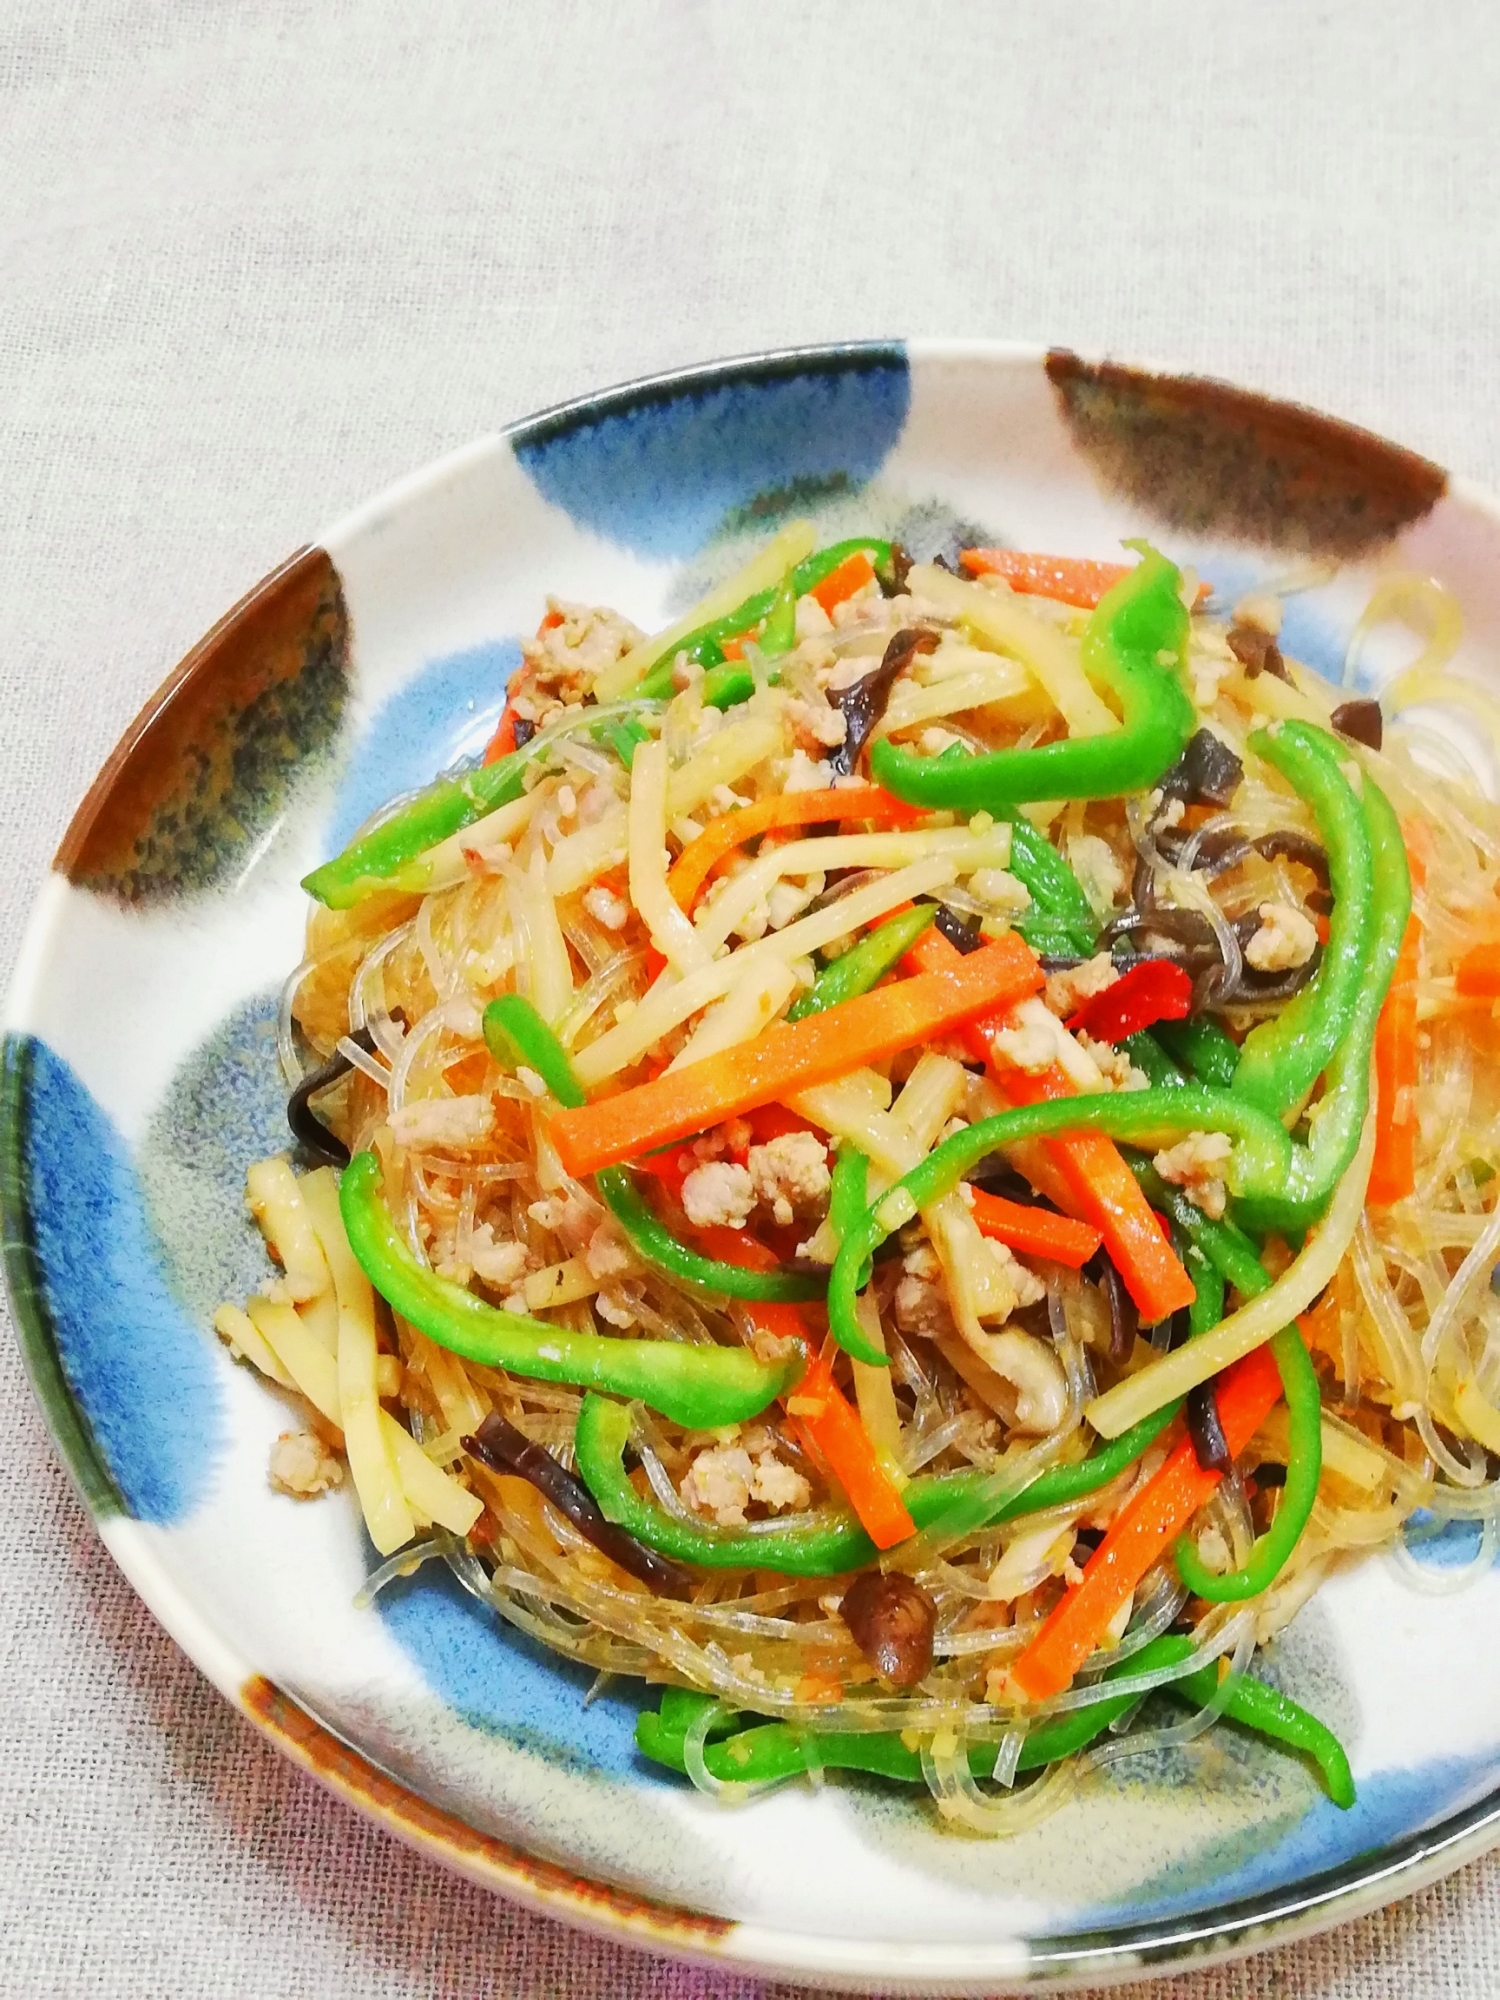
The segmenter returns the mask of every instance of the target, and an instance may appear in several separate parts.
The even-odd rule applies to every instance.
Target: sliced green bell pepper
[[[585,1397],[575,1427],[576,1467],[607,1519],[659,1553],[709,1569],[757,1569],[798,1576],[840,1575],[875,1561],[878,1552],[850,1509],[831,1510],[814,1525],[745,1532],[690,1522],[669,1514],[637,1491],[624,1470],[623,1457],[630,1435],[630,1412],[623,1404],[592,1394]],[[1085,1459],[1044,1471],[1022,1490],[996,1499],[997,1476],[977,1470],[915,1477],[901,1491],[915,1525],[941,1536],[963,1535],[1010,1518],[1070,1503],[1105,1486],[1135,1461],[1175,1417],[1178,1405],[1157,1412]]]
[[[393,888],[420,894],[425,888],[419,857],[445,839],[523,795],[526,769],[566,735],[634,717],[660,704],[635,699],[574,710],[541,731],[525,745],[492,764],[476,767],[455,778],[440,778],[302,880],[302,889],[332,909],[349,908],[380,889]]]
[[[1254,1028],[1242,1044],[1232,1086],[1236,1094],[1281,1118],[1298,1109],[1348,1033],[1367,972],[1372,921],[1373,871],[1370,834],[1365,808],[1339,764],[1340,749],[1326,733],[1293,721],[1251,734],[1250,747],[1287,777],[1311,808],[1327,852],[1334,904],[1322,961],[1310,981],[1271,1019]]]
[[[866,992],[899,962],[914,941],[935,921],[937,905],[927,904],[904,911],[867,934],[860,942],[822,969],[813,983],[789,1008],[785,1018],[791,1023]]]
[[[1246,1228],[1263,1235],[1277,1229],[1290,1235],[1302,1231],[1323,1212],[1356,1153],[1369,1102],[1369,1073],[1378,1019],[1393,975],[1411,906],[1410,876],[1399,820],[1384,794],[1366,775],[1362,805],[1372,863],[1368,934],[1359,977],[1340,1017],[1342,1036],[1327,1064],[1322,1095],[1312,1112],[1308,1144],[1295,1146],[1284,1184],[1237,1189],[1236,1215]],[[1240,1073],[1236,1075],[1233,1095],[1240,1096]]]
[[[673,675],[678,658],[682,656],[711,670],[705,678],[704,699],[708,705],[725,708],[749,697],[754,681],[748,669],[724,659],[723,642],[742,634],[772,614],[781,586],[752,595],[728,614],[695,630],[672,647],[668,655],[652,665],[634,691],[637,696],[668,698],[675,692]],[[878,569],[891,563],[892,544],[877,537],[854,537],[817,551],[789,573],[795,635],[795,601],[818,585],[852,555],[865,551]],[[713,670],[724,663],[725,672],[715,681]]]
[[[704,1749],[704,1768],[719,1782],[774,1783],[817,1769],[850,1769],[914,1785],[923,1782],[922,1756],[898,1732],[861,1734],[769,1722],[736,1727],[748,1718],[726,1714],[709,1730]],[[1222,1713],[1229,1721],[1286,1745],[1314,1761],[1334,1802],[1346,1809],[1354,1803],[1355,1791],[1347,1757],[1334,1734],[1306,1710],[1258,1680],[1242,1674],[1227,1693]],[[1045,1720],[1028,1731],[1016,1765],[1018,1773],[1040,1768],[1087,1748],[1139,1698],[1127,1692]],[[642,1712],[635,1727],[636,1747],[651,1760],[685,1774],[685,1738],[694,1721],[715,1702],[712,1696],[682,1689],[664,1689],[658,1713]],[[1105,1672],[1105,1681],[1131,1678],[1180,1664],[1194,1649],[1186,1635],[1167,1635],[1152,1641]],[[1218,1661],[1164,1685],[1161,1691],[1194,1708],[1206,1707],[1220,1685]],[[989,1777],[995,1763],[995,1744],[972,1744],[967,1761],[974,1778]]]
[[[1218,1023],[1205,1017],[1175,1022],[1158,1022],[1152,1031],[1169,1055],[1189,1069],[1200,1082],[1221,1088],[1231,1088],[1241,1052],[1239,1047]]]
[[[931,808],[1000,813],[1029,800],[1110,797],[1151,787],[1178,760],[1198,724],[1185,679],[1190,620],[1180,597],[1181,573],[1165,557],[1146,547],[1137,566],[1105,595],[1091,616],[1082,641],[1082,665],[1087,676],[1117,698],[1123,716],[1122,728],[1091,736],[1075,736],[1030,749],[929,758],[880,739],[870,753],[873,779],[900,798]]]
[[[710,1428],[755,1417],[798,1378],[806,1363],[800,1352],[777,1364],[763,1362],[747,1349],[582,1334],[498,1309],[420,1264],[397,1230],[380,1193],[381,1165],[374,1151],[357,1154],[342,1177],[340,1208],[353,1253],[371,1283],[393,1309],[436,1343],[479,1364],[536,1379],[602,1388],[640,1401],[691,1428]]]
[[[1042,831],[1021,816],[1012,818],[1010,872],[1023,883],[1031,897],[1031,906],[1017,918],[1015,926],[1039,954],[1061,956],[1093,953],[1099,929],[1094,913],[1072,867]]]

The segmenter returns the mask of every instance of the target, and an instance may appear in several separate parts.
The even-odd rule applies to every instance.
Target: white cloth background
[[[1488,0],[1264,0],[1253,8],[1154,0],[1046,5],[1011,0],[524,5],[492,0],[0,0],[0,977],[8,978],[28,905],[75,802],[140,701],[213,618],[294,545],[395,477],[508,418],[585,389],[676,363],[797,340],[899,333],[1014,336],[1190,366],[1327,406],[1490,482],[1500,481],[1498,37]],[[0,1990],[19,1996],[646,1996],[739,2000],[789,1990],[677,1968],[581,1937],[441,1875],[295,1775],[198,1677],[113,1572],[54,1458],[6,1329],[0,1371]],[[1500,1860],[1330,1937],[1175,1985],[1179,1998],[1500,1995]]]

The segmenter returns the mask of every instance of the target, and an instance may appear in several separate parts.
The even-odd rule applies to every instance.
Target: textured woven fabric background
[[[290,548],[398,475],[509,417],[590,387],[680,362],[803,339],[920,332],[1033,338],[1219,373],[1333,408],[1485,480],[1500,481],[1498,37],[1487,0],[1263,0],[1253,10],[1148,0],[1054,6],[759,0],[757,5],[246,0],[0,0],[0,977],[8,978],[30,898],[79,794],[141,700],[214,617]],[[790,1990],[669,1966],[572,1933],[445,1877],[333,1803],[256,1738],[179,1655],[112,1570],[55,1460],[5,1328],[0,1346],[0,1957],[0,1991],[15,1996],[645,1996],[738,2000]],[[1330,1937],[1171,1987],[1179,1998],[1500,1995],[1500,1860]]]

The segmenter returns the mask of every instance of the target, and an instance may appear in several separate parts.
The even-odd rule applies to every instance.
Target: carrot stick
[[[961,564],[974,575],[990,574],[1002,576],[1016,593],[1042,596],[1084,608],[1094,609],[1108,590],[1128,574],[1131,566],[1082,558],[1062,557],[996,548],[975,548],[961,551]],[[1199,584],[1199,601],[1211,593],[1208,584]]]
[[[856,1411],[833,1381],[831,1357],[826,1349],[811,1360],[802,1380],[785,1400],[792,1423],[816,1459],[820,1458],[841,1486],[852,1508],[877,1548],[888,1549],[914,1533],[916,1527],[894,1483],[882,1465]],[[753,1317],[767,1312],[765,1305],[750,1308]]]
[[[1040,1702],[1061,1692],[1096,1646],[1116,1612],[1220,1483],[1221,1474],[1199,1467],[1192,1439],[1184,1437],[1150,1481],[1126,1504],[1087,1563],[1080,1583],[1069,1589],[1011,1668],[1012,1678],[1026,1699]],[[1215,1399],[1228,1447],[1233,1456],[1243,1451],[1282,1394],[1276,1362],[1268,1346],[1255,1350],[1218,1379]]]
[[[715,820],[684,849],[668,873],[668,887],[681,908],[689,913],[709,876],[726,857],[746,841],[772,829],[857,819],[892,825],[906,825],[921,817],[915,810],[875,785],[774,795]]]
[[[1053,1159],[1059,1168],[1082,1215],[1100,1230],[1104,1243],[1145,1323],[1154,1324],[1193,1302],[1197,1288],[1170,1245],[1114,1142],[1101,1134],[1082,1132],[1046,1142]],[[1027,1104],[1076,1094],[1072,1084],[1056,1066],[1036,1076],[1014,1069],[994,1072],[999,1086],[1014,1104]]]
[[[1044,1141],[1047,1153],[1064,1180],[1078,1214],[1095,1227],[1145,1323],[1153,1324],[1192,1302],[1197,1291],[1189,1274],[1176,1256],[1114,1142],[1100,1133],[1080,1132]],[[1004,1010],[970,1019],[961,1032],[975,1055],[986,1062],[996,1082],[1012,1103],[1023,1104],[1075,1094],[1074,1087],[1057,1066],[1034,1076],[1011,1066],[994,1051],[993,1036],[1007,1023]],[[917,940],[903,962],[927,972],[963,960],[953,945],[936,930],[928,930]]]
[[[1393,978],[1379,1017],[1375,1043],[1377,1078],[1377,1131],[1366,1201],[1381,1205],[1399,1201],[1412,1192],[1415,1185],[1416,1090],[1418,1079],[1417,1000],[1421,930],[1415,914],[1409,917]],[[1418,857],[1408,857],[1414,879],[1420,880],[1423,872]]]
[[[837,1481],[876,1548],[889,1548],[915,1532],[915,1526],[858,1415],[833,1379],[831,1352],[814,1352],[803,1313],[794,1305],[774,1302],[744,1302],[740,1310],[751,1327],[780,1339],[803,1339],[812,1357],[799,1384],[783,1396],[794,1432],[810,1453]],[[736,1253],[729,1259],[756,1270],[775,1267],[775,1254],[748,1233],[725,1228],[699,1231],[699,1238],[708,1254],[720,1256],[732,1248]]]
[[[1073,1269],[1080,1269],[1100,1247],[1103,1233],[1097,1228],[1043,1208],[1013,1202],[982,1189],[972,1188],[972,1213],[981,1233],[998,1241],[1014,1251],[1045,1258]]]
[[[837,604],[851,597],[875,579],[875,570],[864,551],[856,551],[833,570],[809,593],[817,600],[824,612],[830,616]]]
[[[1036,957],[1018,936],[1011,933],[963,959],[954,967],[883,986],[791,1023],[777,1023],[751,1040],[584,1107],[558,1112],[549,1127],[566,1169],[577,1176],[642,1155],[677,1138],[701,1132],[726,1119],[930,1041],[979,1013],[1012,1004],[1043,984]]]

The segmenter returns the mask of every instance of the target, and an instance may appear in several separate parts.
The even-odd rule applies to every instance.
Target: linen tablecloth
[[[906,333],[1013,336],[1217,373],[1335,409],[1481,479],[1500,482],[1500,275],[1496,228],[1500,44],[1486,0],[1218,7],[1149,0],[1103,5],[664,1],[657,5],[261,0],[3,0],[0,25],[0,976],[8,980],[31,898],[76,801],[144,697],[215,616],[290,549],[394,478],[508,418],[593,386],[694,359],[804,340]],[[7,1327],[0,1331],[0,1990],[8,1995],[231,1996],[759,1996],[791,1989],[668,1965],[563,1929],[439,1873],[332,1801],[255,1736],[166,1639],[102,1554],[48,1442]],[[1391,1910],[1316,1941],[1174,1984],[1178,1997],[1500,1994],[1500,1861],[1488,1861]]]

